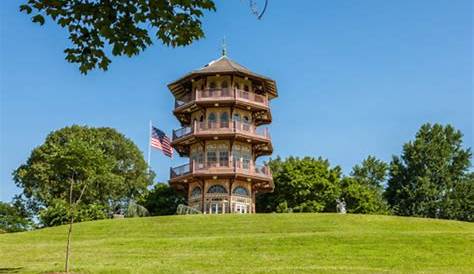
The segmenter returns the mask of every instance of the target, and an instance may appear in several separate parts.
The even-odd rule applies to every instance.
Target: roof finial
[[[222,46],[221,44],[222,48],[222,56],[227,56],[227,49],[226,40],[225,35],[222,41]]]

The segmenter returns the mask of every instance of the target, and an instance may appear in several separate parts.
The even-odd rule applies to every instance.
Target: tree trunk
[[[73,223],[74,221],[73,213],[71,211],[71,216],[69,225],[67,241],[66,256],[65,268],[65,272],[68,273],[69,271],[69,266],[70,250],[71,240]]]
[[[68,273],[69,271],[70,248],[71,243],[72,229],[72,228],[74,220],[73,207],[73,197],[72,199],[73,190],[74,180],[71,179],[70,185],[69,202],[69,208],[70,220],[68,232],[67,242],[66,253],[65,272]]]
[[[86,189],[87,185],[85,182],[84,185],[77,200],[73,203],[73,187],[75,182],[74,179],[71,179],[70,187],[69,200],[69,208],[70,220],[68,232],[67,243],[66,252],[65,273],[69,273],[70,248],[71,244],[72,233],[72,229],[74,221],[74,213],[77,205],[79,204]]]

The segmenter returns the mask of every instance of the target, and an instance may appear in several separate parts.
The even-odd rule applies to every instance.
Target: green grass
[[[107,220],[75,224],[73,232],[72,253],[72,270],[79,273],[385,273],[474,273],[474,224],[454,221],[383,216],[320,214],[258,214],[254,215],[224,215],[216,216],[204,215],[157,217]],[[42,273],[63,270],[67,226],[62,226],[29,232],[0,235],[0,274],[15,270],[19,273]]]

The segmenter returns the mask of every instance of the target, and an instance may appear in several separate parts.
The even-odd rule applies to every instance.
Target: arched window
[[[215,185],[211,186],[208,190],[208,193],[225,193],[223,194],[227,193],[227,191],[224,186],[220,185]]]
[[[216,126],[217,118],[215,113],[213,112],[211,112],[208,116],[208,128],[215,128]]]
[[[240,186],[235,188],[234,187],[233,194],[241,196],[249,196],[249,194],[247,190],[247,189],[244,188]]]
[[[248,116],[243,116],[243,130],[248,131],[250,130],[250,120]]]
[[[242,125],[241,124],[241,117],[239,113],[234,113],[232,118],[233,122],[234,129],[241,129]]]
[[[233,121],[240,122],[241,121],[241,117],[239,113],[234,113],[233,117]]]
[[[216,120],[216,114],[213,112],[211,112],[208,117],[208,120],[211,121],[215,122]]]
[[[193,188],[191,195],[193,197],[200,196],[202,192],[201,193],[201,188],[197,186],[198,187]]]
[[[230,95],[230,92],[228,88],[228,83],[225,79],[221,84],[221,94],[224,98],[225,97]]]
[[[215,95],[216,89],[216,83],[214,82],[212,82],[209,84],[208,97],[213,97]]]
[[[248,151],[242,153],[242,168],[244,169],[248,169],[250,168],[251,156],[250,152],[246,152]]]
[[[229,125],[228,120],[229,120],[228,117],[228,113],[226,112],[222,112],[220,116],[221,129],[222,128],[228,128],[228,123]]]

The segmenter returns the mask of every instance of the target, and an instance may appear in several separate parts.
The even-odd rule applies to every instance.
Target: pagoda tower
[[[277,97],[276,81],[250,71],[227,57],[224,50],[223,56],[169,84],[168,87],[175,98],[175,108],[173,112],[181,124],[181,128],[173,130],[172,145],[181,157],[189,157],[189,163],[170,169],[170,186],[187,194],[188,206],[207,214],[234,213],[255,213],[255,198],[257,193],[273,192],[274,186],[270,167],[257,165],[256,161],[258,157],[271,154],[273,150],[269,130],[261,125],[270,124],[272,119],[269,105],[269,101]]]

